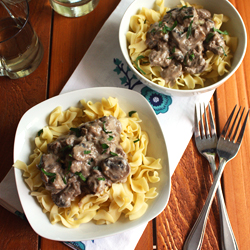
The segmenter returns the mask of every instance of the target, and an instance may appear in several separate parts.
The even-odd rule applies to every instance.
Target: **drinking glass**
[[[58,13],[61,15],[68,17],[79,17],[87,14],[94,10],[94,9],[97,5],[99,2],[99,0],[49,0],[52,8]]]
[[[12,79],[20,78],[28,75],[34,71],[39,65],[42,60],[44,51],[42,45],[39,40],[37,35],[33,29],[29,21],[29,6],[27,0],[0,0],[0,76],[7,76]]]

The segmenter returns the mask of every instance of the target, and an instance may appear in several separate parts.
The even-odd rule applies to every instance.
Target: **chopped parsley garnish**
[[[185,16],[184,15],[183,20],[188,19],[193,17],[193,15],[188,15],[190,16]]]
[[[81,172],[75,172],[75,174],[79,176],[85,183],[86,179],[82,174]]]
[[[137,112],[138,111],[131,111],[128,113],[130,118],[131,117],[132,117],[133,114]]]
[[[221,48],[222,48],[224,56],[227,56],[227,54],[226,54],[223,46],[218,46]]]
[[[193,52],[190,56],[189,54],[189,58],[191,62],[193,60],[195,56]]]
[[[162,32],[166,34],[167,33],[170,31],[172,31],[177,25],[178,24],[176,20],[175,21],[172,27],[169,28],[168,26],[164,25],[163,30],[162,28]]]
[[[42,129],[38,131],[37,135],[39,136],[43,133],[43,129]]]
[[[93,162],[93,158],[91,158],[89,162],[88,160],[88,165],[91,165],[91,162]]]
[[[67,183],[65,176],[63,176],[63,179],[62,177],[64,184],[68,184]]]
[[[175,57],[173,56],[169,57],[166,59],[173,59]]]
[[[111,133],[113,133],[111,131],[107,131],[105,125],[106,121],[103,121],[103,130],[106,134]]]
[[[155,27],[154,29],[153,29],[149,32],[154,33],[156,32],[156,31]]]
[[[91,152],[91,150],[84,150],[84,154],[90,154]]]
[[[94,165],[93,170],[100,170],[100,167],[99,166],[95,166]]]
[[[74,146],[70,145],[67,145],[67,146],[63,148],[59,151],[62,151],[60,152],[65,151],[72,148]]]
[[[138,61],[141,59],[145,58],[145,57],[141,55],[142,56],[139,56],[135,59],[137,60],[133,62],[135,63],[137,69],[142,73],[145,75],[147,74],[138,66]]]
[[[161,27],[163,23],[161,20],[159,23],[159,27]]]
[[[101,180],[103,180],[104,182],[105,178],[103,177],[99,177],[96,179],[100,181]]]
[[[139,141],[140,141],[139,137],[137,140],[133,141],[135,143]]]
[[[118,154],[113,152],[111,152],[109,153],[113,156],[118,156]]]
[[[208,42],[209,42],[214,35],[214,33],[209,33],[207,36],[205,41]]]
[[[69,161],[67,171],[67,173],[69,173],[72,163],[72,161]]]
[[[104,149],[102,153],[101,154],[107,153],[106,152],[109,147],[107,144],[101,144],[102,148],[103,149]]]
[[[51,177],[55,177],[56,175],[56,173],[51,173],[44,170],[44,168],[41,168],[41,171],[47,176]]]
[[[176,46],[175,48],[175,45],[171,51],[173,53],[175,53]]]
[[[185,5],[183,6],[179,9],[179,11],[183,9],[183,8],[187,8],[187,6]]]
[[[114,137],[110,135],[109,138],[106,139],[109,141],[111,141]]]
[[[192,30],[193,19],[190,23],[189,27],[188,28],[187,35],[186,38],[187,36],[187,40],[191,34]]]
[[[70,157],[73,157],[72,154],[69,154]]]
[[[228,32],[225,30],[224,32],[218,29],[214,28],[213,27],[213,31],[216,32],[217,32],[224,35],[228,35]]]
[[[145,18],[144,23],[145,25],[147,20]]]
[[[109,148],[109,146],[108,145],[104,143],[105,144],[101,144],[102,148],[105,149]]]
[[[72,128],[74,127],[71,128],[69,129],[75,133],[77,137],[80,137],[81,135],[81,130],[78,128]]]

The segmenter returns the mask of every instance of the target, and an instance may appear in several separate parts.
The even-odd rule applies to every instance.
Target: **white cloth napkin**
[[[154,109],[162,127],[168,150],[169,157],[170,171],[172,175],[191,137],[193,133],[193,121],[195,104],[201,102],[208,103],[214,91],[200,95],[196,95],[191,97],[172,97],[160,94],[150,89],[144,85],[137,79],[133,78],[133,72],[129,71],[120,50],[118,38],[119,23],[126,9],[134,0],[122,0],[103,26],[87,52],[77,67],[75,71],[63,89],[61,93],[63,93],[79,89],[102,86],[111,86],[125,88],[129,88],[139,92],[145,96]],[[81,242],[64,242],[73,249],[82,250],[102,250],[109,249],[130,250],[135,248],[147,224],[141,226],[123,233],[101,239]],[[7,209],[18,215],[23,216],[23,211],[18,198],[14,177],[13,169],[12,168],[0,185],[0,204]]]

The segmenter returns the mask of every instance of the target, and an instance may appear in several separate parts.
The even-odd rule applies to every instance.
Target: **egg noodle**
[[[149,61],[149,55],[151,51],[146,44],[146,34],[150,27],[150,25],[160,21],[170,8],[164,6],[164,0],[156,0],[156,9],[148,9],[143,7],[137,14],[131,17],[130,22],[130,29],[127,33],[126,36],[128,43],[129,54],[133,65],[135,68],[139,68],[145,73],[144,76],[155,83],[165,87],[171,87],[161,76],[161,68],[158,66],[152,66],[144,63]],[[227,35],[223,35],[226,46],[224,49],[224,55],[215,55],[212,51],[207,51],[205,57],[207,67],[201,74],[194,74],[185,73],[176,79],[175,84],[170,88],[179,89],[191,89],[204,87],[205,81],[209,80],[210,84],[214,82],[218,81],[218,77],[223,76],[231,66],[230,60],[233,56],[231,52],[235,52],[237,45],[237,38]],[[224,14],[214,14],[212,19],[215,24],[215,28],[219,29],[223,23],[229,20]],[[188,6],[189,7],[193,6],[197,9],[201,9],[202,6],[197,5],[182,1],[179,1],[182,3],[176,7]]]
[[[140,217],[144,214],[148,207],[147,200],[155,198],[158,194],[155,187],[149,187],[149,183],[155,183],[159,181],[158,171],[162,168],[160,163],[160,159],[156,159],[147,155],[147,148],[149,141],[147,133],[141,130],[141,121],[137,112],[133,112],[131,116],[127,115],[119,106],[118,99],[110,97],[108,99],[102,98],[101,102],[92,103],[91,101],[86,102],[83,100],[79,101],[84,108],[71,107],[63,112],[61,107],[55,108],[50,115],[49,119],[49,123],[35,139],[35,143],[36,147],[30,157],[30,164],[28,165],[18,159],[13,166],[24,171],[23,176],[31,191],[31,195],[36,197],[44,213],[48,213],[51,224],[61,222],[65,227],[72,228],[78,227],[81,223],[86,223],[92,220],[97,224],[107,224],[114,223],[119,219],[122,214],[130,220],[134,220]],[[89,194],[83,197],[79,196],[72,202],[70,208],[63,208],[56,206],[52,200],[50,191],[46,190],[41,178],[40,172],[37,166],[43,153],[47,153],[47,145],[59,137],[68,133],[71,127],[78,127],[81,123],[91,121],[108,115],[112,115],[120,121],[122,125],[121,140],[120,144],[127,155],[131,171],[125,183],[115,183],[100,194]]]

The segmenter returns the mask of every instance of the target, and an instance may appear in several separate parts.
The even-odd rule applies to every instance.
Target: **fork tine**
[[[202,138],[206,137],[205,136],[204,127],[202,116],[202,109],[200,104],[200,128],[201,132],[200,130]],[[205,110],[204,113],[206,113]]]
[[[197,111],[197,107],[195,104],[195,113],[194,117],[195,131],[194,130],[195,134],[195,137],[200,137],[200,133],[198,119],[197,114],[198,116]]]
[[[234,127],[236,122],[241,109],[241,107],[240,107],[235,117],[234,121],[232,125],[229,133],[228,134],[228,135],[229,141],[234,130]],[[236,131],[234,134],[233,138],[231,139],[233,142],[236,135],[240,122],[242,118],[242,116],[244,112],[244,111],[243,109],[243,113],[242,113],[239,121],[235,131]]]
[[[234,142],[236,135],[238,131],[239,126],[243,116],[245,109],[246,108],[244,108],[240,117],[237,125],[235,131],[234,136],[233,134],[232,141]],[[240,111],[241,107],[240,108],[236,116],[235,120],[233,124],[233,127],[231,129],[229,137],[230,135],[229,139],[231,136],[232,131],[231,133],[232,130],[233,132],[234,125],[236,121],[238,115]]]
[[[236,104],[228,119],[226,122],[226,123],[221,133],[220,137],[224,137],[225,139],[227,131],[230,124],[235,111],[237,105]]]
[[[249,109],[247,113],[247,114],[242,127],[239,135],[237,141],[237,143],[241,143],[243,136],[247,121],[249,113]]]
[[[206,111],[206,107],[204,102],[204,113],[205,123],[205,127],[207,138],[211,137],[210,136],[210,132],[209,129],[207,116]]]
[[[211,137],[216,136],[216,129],[212,113],[210,104],[208,102],[209,116],[210,124],[211,136],[213,136]]]

